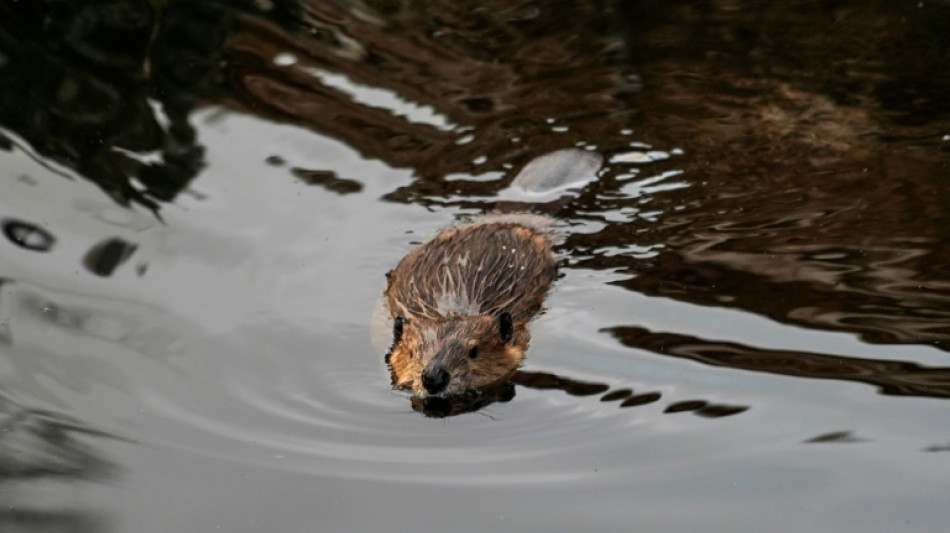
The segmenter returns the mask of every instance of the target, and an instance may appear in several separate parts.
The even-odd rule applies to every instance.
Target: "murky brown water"
[[[284,531],[942,531],[950,519],[945,500],[950,484],[950,218],[950,5],[945,2],[431,2],[0,2],[0,316],[0,532]],[[572,146],[598,151],[609,161],[601,177],[559,212],[568,232],[562,278],[532,330],[532,347],[513,392],[475,413],[433,420],[416,413],[407,395],[391,390],[382,354],[370,340],[370,323],[387,271],[415,244],[451,221],[493,208],[516,171],[535,156]]]

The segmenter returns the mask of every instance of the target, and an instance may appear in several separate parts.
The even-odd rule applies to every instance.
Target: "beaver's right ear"
[[[501,312],[498,317],[498,322],[499,332],[502,340],[505,344],[510,341],[513,335],[513,323],[511,315],[507,312]]]
[[[397,345],[400,341],[402,337],[404,328],[404,324],[408,321],[404,318],[400,316],[395,318],[393,325],[393,346]]]

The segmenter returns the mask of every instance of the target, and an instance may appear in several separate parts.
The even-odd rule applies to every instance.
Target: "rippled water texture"
[[[950,210],[950,4],[944,1],[424,2],[0,0],[0,435],[0,532],[309,531],[736,531],[934,532],[950,524]],[[567,201],[546,198],[566,231],[561,277],[532,329],[532,347],[513,385],[477,412],[442,418],[425,417],[405,393],[392,390],[383,354],[369,333],[387,273],[406,252],[445,225],[511,200],[510,180],[533,157],[571,146],[597,152],[606,160],[599,177]]]

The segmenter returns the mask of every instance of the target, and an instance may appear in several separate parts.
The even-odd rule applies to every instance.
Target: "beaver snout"
[[[431,394],[437,394],[444,391],[450,380],[450,375],[443,367],[434,367],[426,370],[422,377],[422,383],[427,392]]]

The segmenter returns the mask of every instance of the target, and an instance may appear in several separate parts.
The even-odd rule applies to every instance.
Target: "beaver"
[[[528,324],[542,310],[545,299],[558,274],[557,262],[553,248],[559,236],[551,218],[540,215],[518,214],[495,214],[481,217],[468,224],[447,228],[406,255],[388,275],[388,283],[384,295],[393,324],[393,343],[387,357],[394,387],[410,390],[420,397],[449,397],[475,394],[513,376],[523,361],[530,339]]]

